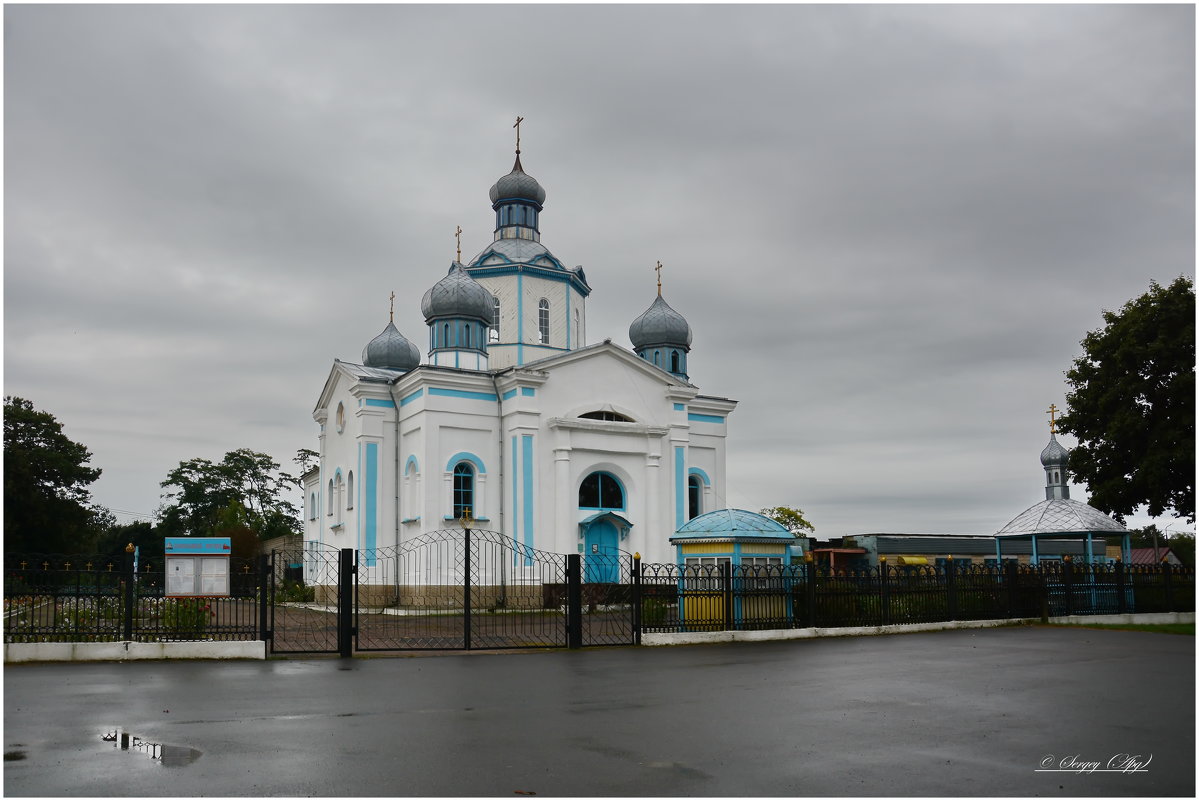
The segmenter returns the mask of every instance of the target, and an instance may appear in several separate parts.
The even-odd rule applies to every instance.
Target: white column
[[[665,551],[665,546],[659,542],[664,537],[661,528],[661,518],[660,499],[662,495],[660,462],[661,454],[650,451],[658,445],[656,439],[651,439],[647,449],[645,470],[646,524],[642,533],[643,550],[641,550],[643,558],[648,561],[660,561]]]
[[[555,447],[553,451],[554,457],[555,492],[554,496],[555,510],[555,525],[556,529],[554,537],[556,549],[574,553],[577,549],[577,525],[572,525],[572,510],[577,507],[577,497],[572,498],[570,483],[570,465],[571,451],[569,447]]]

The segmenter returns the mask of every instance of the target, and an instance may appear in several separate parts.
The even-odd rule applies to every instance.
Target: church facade
[[[490,188],[495,221],[494,240],[469,262],[457,258],[421,299],[427,334],[425,355],[391,323],[364,348],[361,364],[335,360],[312,415],[319,426],[319,465],[305,475],[305,541],[371,552],[400,545],[426,533],[469,525],[498,531],[524,546],[559,553],[640,553],[647,561],[672,561],[671,535],[689,519],[724,506],[727,421],[737,402],[701,393],[688,376],[692,328],[660,295],[629,328],[632,351],[605,339],[588,345],[585,306],[592,291],[582,267],[568,268],[541,243],[540,219],[547,194],[522,168],[518,146],[515,167]]]

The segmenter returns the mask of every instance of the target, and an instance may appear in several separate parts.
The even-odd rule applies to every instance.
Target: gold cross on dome
[[[520,116],[517,116],[516,121],[513,127],[516,129],[516,154],[519,155],[520,153],[520,131],[519,126],[523,121],[524,118]]]
[[[394,304],[395,294],[393,290],[390,294],[390,308],[389,321],[394,323]]]
[[[662,289],[661,275],[662,265],[660,261],[657,261],[655,269],[657,273],[657,293],[660,298],[661,295],[661,287]]]
[[[1056,427],[1055,414],[1060,411],[1057,408],[1055,404],[1052,403],[1047,413],[1050,414],[1050,424],[1051,434],[1056,434]]]
[[[460,236],[462,232],[461,226],[456,226],[456,230],[455,234],[457,243],[457,261],[461,263],[461,249]]]

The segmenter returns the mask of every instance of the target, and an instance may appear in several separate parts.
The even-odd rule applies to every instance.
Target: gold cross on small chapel
[[[1055,404],[1052,403],[1047,413],[1050,414],[1050,424],[1051,434],[1056,434],[1056,422],[1054,417],[1058,410]]]

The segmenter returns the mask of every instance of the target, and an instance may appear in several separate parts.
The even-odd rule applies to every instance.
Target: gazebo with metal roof
[[[1002,545],[1004,541],[1031,539],[1031,563],[1035,564],[1039,562],[1038,539],[1086,539],[1086,562],[1094,563],[1093,539],[1117,534],[1122,536],[1122,559],[1127,564],[1130,560],[1130,534],[1123,525],[1089,505],[1069,498],[1068,475],[1067,471],[1069,451],[1056,441],[1054,416],[1057,411],[1056,406],[1051,404],[1050,411],[1051,440],[1041,454],[1041,462],[1046,474],[1046,499],[1025,510],[995,534],[997,560],[1002,564]]]

